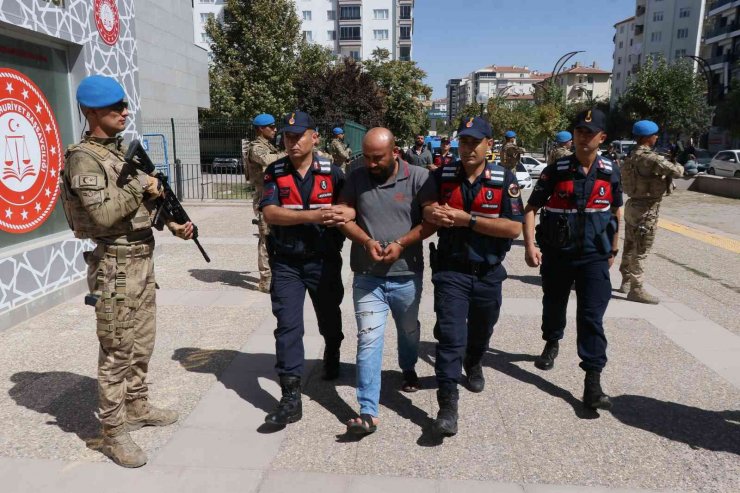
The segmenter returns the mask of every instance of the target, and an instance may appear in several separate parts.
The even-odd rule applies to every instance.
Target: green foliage
[[[692,63],[683,59],[669,65],[662,56],[655,59],[648,57],[640,70],[630,83],[625,93],[618,103],[619,110],[631,120],[649,119],[654,121],[670,135],[675,136],[681,133],[696,135],[705,132],[711,124],[711,108],[707,104],[705,95],[706,81],[694,72]]]
[[[426,131],[429,125],[426,111],[421,102],[422,98],[431,98],[432,88],[423,83],[426,73],[418,67],[415,62],[409,61],[390,60],[390,53],[384,49],[376,49],[373,53],[371,59],[363,62],[364,68],[380,88],[384,95],[386,112],[383,124],[392,131],[398,140],[410,141],[416,133],[422,133]]]
[[[737,117],[740,115],[740,83],[734,81],[731,89],[722,101],[717,105],[716,123],[728,130],[733,137],[740,137],[740,118]]]
[[[251,119],[254,115],[264,112],[280,115],[290,110],[294,99],[293,83],[297,67],[297,56],[300,46],[300,23],[293,0],[227,0],[223,13],[223,21],[209,20],[205,29],[211,40],[213,62],[209,70],[211,108],[210,113],[225,117]]]

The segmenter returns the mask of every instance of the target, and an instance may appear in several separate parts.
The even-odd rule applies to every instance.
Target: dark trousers
[[[581,265],[576,265],[545,254],[541,268],[543,295],[543,306],[542,325],[543,339],[547,341],[555,341],[563,338],[566,321],[566,311],[571,288],[575,281],[577,301],[576,323],[577,331],[577,351],[581,360],[580,367],[585,370],[602,370],[607,362],[606,352],[607,342],[603,327],[603,317],[611,296],[611,285],[607,260],[597,260]]]
[[[270,260],[272,274],[271,297],[273,313],[277,319],[277,327],[274,333],[276,341],[276,368],[278,375],[302,376],[305,355],[303,341],[304,330],[303,309],[306,290],[309,294],[318,320],[319,331],[329,347],[339,347],[343,338],[340,306],[344,293],[341,275],[342,259],[337,255],[324,259],[292,259],[277,257]]]
[[[502,300],[501,283],[507,277],[506,270],[501,264],[480,276],[445,270],[437,272],[431,277],[434,287],[434,303],[437,320],[434,330],[434,335],[437,340],[435,370],[439,388],[456,386],[462,372],[463,359],[466,355],[473,364],[478,363],[487,349],[495,324],[498,319]]]

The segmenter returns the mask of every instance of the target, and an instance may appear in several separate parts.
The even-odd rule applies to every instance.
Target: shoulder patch
[[[519,187],[517,183],[511,183],[508,188],[508,195],[512,198],[516,198],[520,197],[521,193],[521,189]]]
[[[314,173],[323,174],[331,174],[331,160],[328,159],[322,156],[316,155],[312,167]]]
[[[105,186],[105,179],[102,175],[88,174],[78,174],[71,178],[71,189],[88,190],[102,190]]]

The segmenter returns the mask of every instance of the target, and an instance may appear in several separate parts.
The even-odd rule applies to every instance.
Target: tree
[[[655,121],[663,131],[675,137],[682,133],[697,135],[705,132],[710,127],[712,110],[708,105],[705,97],[706,81],[694,72],[692,63],[682,59],[669,65],[662,56],[655,59],[648,57],[638,73],[632,80],[618,104],[620,111],[625,113],[631,120],[649,119]]]
[[[426,111],[421,102],[422,98],[431,98],[432,88],[422,82],[427,74],[412,61],[390,60],[390,54],[388,50],[379,48],[373,51],[371,60],[364,61],[363,65],[368,74],[372,77],[381,89],[385,97],[386,114],[384,120],[385,126],[390,129],[399,140],[408,141],[416,134],[426,130],[429,126]]]
[[[231,118],[250,119],[256,114],[264,112],[280,115],[288,111],[294,102],[294,90],[293,85],[300,45],[300,23],[293,0],[227,0],[221,20],[210,19],[206,26],[206,31],[211,40],[213,61],[209,69],[211,109],[210,114]]]
[[[740,115],[740,84],[735,80],[731,89],[722,102],[717,107],[716,123],[728,130],[733,137],[740,137],[740,120],[737,115]]]

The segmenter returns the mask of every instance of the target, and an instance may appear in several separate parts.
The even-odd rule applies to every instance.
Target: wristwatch
[[[469,222],[468,227],[471,229],[473,229],[477,222],[477,216],[473,215],[471,215],[471,218]]]

